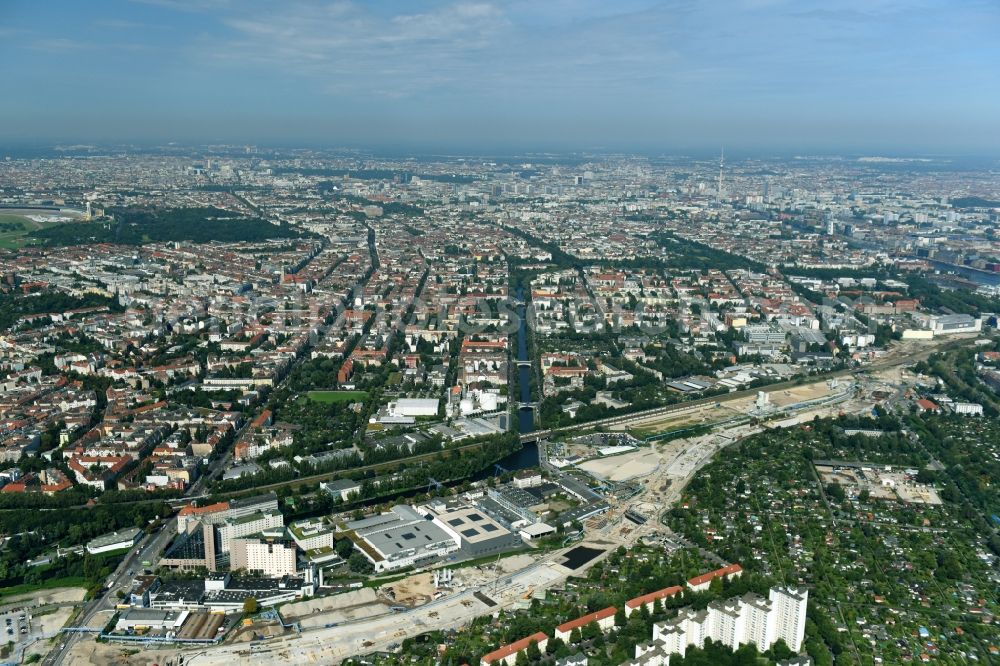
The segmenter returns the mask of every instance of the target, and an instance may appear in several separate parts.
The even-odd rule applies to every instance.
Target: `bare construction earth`
[[[288,622],[298,621],[303,628],[319,627],[329,624],[356,620],[386,614],[391,612],[386,604],[379,601],[374,590],[370,588],[362,588],[341,594],[314,598],[282,606],[282,614]]]
[[[612,426],[613,431],[629,431],[639,438],[703,425],[710,426],[741,416],[751,415],[757,398],[749,396],[734,400],[695,406],[685,409],[680,409],[667,415],[654,416],[644,420],[637,420]],[[820,381],[791,388],[770,392],[765,388],[761,390],[768,394],[769,401],[774,407],[779,408],[829,397],[843,391],[843,384],[833,387],[826,381]]]

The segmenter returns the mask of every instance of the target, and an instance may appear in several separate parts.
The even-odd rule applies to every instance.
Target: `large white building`
[[[801,648],[804,638],[808,593],[806,589],[786,588],[771,588],[768,599],[752,593],[710,603],[706,610],[682,609],[674,619],[654,624],[652,641],[636,647],[635,663],[655,666],[668,663],[670,654],[685,654],[688,646],[702,647],[709,638],[734,650],[745,644],[754,643],[761,652],[767,650],[780,639],[784,641],[792,651],[798,652]]]
[[[125,549],[134,546],[141,538],[144,531],[140,528],[132,528],[130,529],[125,529],[100,536],[90,541],[86,545],[86,549],[89,554],[97,554]]]
[[[953,403],[951,407],[955,414],[966,415],[983,416],[983,405],[976,403],[956,402],[958,403]]]
[[[752,344],[775,344],[780,345],[784,343],[786,339],[786,335],[784,331],[776,327],[765,324],[758,324],[754,325],[748,325],[743,328],[743,333],[747,341]]]
[[[269,510],[250,514],[234,518],[227,518],[222,524],[217,526],[219,538],[220,553],[229,553],[231,549],[231,542],[235,539],[256,534],[267,529],[279,528],[284,526],[283,514],[276,510]]]
[[[332,481],[324,483],[320,483],[320,489],[327,492],[334,498],[338,498],[342,501],[346,501],[353,496],[357,496],[361,492],[362,485],[360,482],[349,479],[337,479]]]
[[[212,572],[217,571],[220,556],[229,556],[233,539],[255,535],[265,530],[272,530],[284,527],[283,517],[278,509],[276,494],[271,494],[202,506],[188,505],[179,510],[177,521],[178,535],[166,550],[160,562],[162,566],[182,569],[205,568]]]
[[[439,407],[439,399],[435,398],[401,398],[388,404],[390,413],[408,417],[437,416]]]
[[[377,573],[389,571],[430,561],[444,556],[461,548],[458,540],[439,526],[435,521],[427,519],[410,506],[396,505],[387,513],[347,523],[346,528],[352,532],[360,551],[371,561]]]
[[[769,595],[774,619],[773,640],[783,639],[790,649],[796,652],[800,650],[804,637],[808,596],[808,589],[802,588],[782,587],[784,588],[771,588]]]
[[[979,332],[982,328],[982,319],[966,314],[934,315],[919,313],[913,313],[913,318],[923,324],[925,328],[931,331],[934,336]]]
[[[289,525],[288,530],[298,547],[304,551],[333,548],[335,544],[335,528],[327,523],[323,518],[313,518],[297,521]]]
[[[230,570],[235,571],[244,571],[261,575],[272,578],[278,578],[286,575],[294,577],[297,573],[297,550],[295,545],[291,540],[275,539],[270,539],[259,537],[234,538],[230,545]]]
[[[415,423],[417,417],[433,417],[438,414],[439,400],[435,398],[431,399],[402,398],[390,402],[375,415],[370,421],[386,424],[405,425]]]

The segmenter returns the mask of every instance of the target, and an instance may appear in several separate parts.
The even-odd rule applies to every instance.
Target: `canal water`
[[[517,294],[518,300],[523,303],[517,307],[516,311],[518,318],[518,328],[517,361],[529,361],[527,344],[525,307],[522,296],[523,292],[519,289]],[[532,367],[518,364],[518,376],[519,398],[521,403],[529,403],[533,400],[530,391]],[[534,429],[534,409],[523,407],[518,409],[518,429],[521,434],[531,433]]]
[[[534,441],[523,445],[521,449],[499,460],[496,464],[509,472],[538,466],[539,462],[538,448]],[[526,331],[525,305],[515,308],[519,320],[517,360],[529,360]],[[519,401],[525,403],[530,403],[532,399],[530,391],[531,367],[518,366]],[[518,430],[520,434],[534,432],[534,411],[528,408],[518,408]],[[471,481],[479,481],[495,476],[497,472],[496,467],[491,465],[472,476]],[[391,495],[394,501],[404,500],[426,492],[427,488],[420,488]],[[357,503],[361,506],[369,506],[388,501],[385,496]],[[441,483],[447,487],[457,486],[464,482],[464,479]],[[518,300],[523,300],[519,289]]]
[[[1000,273],[995,273],[933,260],[929,260],[930,263],[943,272],[950,272],[982,285],[996,286],[1000,285]]]
[[[509,471],[537,466],[539,462],[537,445],[533,442],[524,445],[522,449],[502,459],[498,464]],[[517,360],[522,361],[530,360],[528,352],[526,329],[526,306],[524,305],[523,290],[518,288],[517,298],[522,304],[516,307],[515,311],[518,317]],[[519,365],[517,369],[518,373],[519,402],[530,403],[532,399],[530,390],[532,367]],[[518,421],[518,430],[520,434],[526,434],[534,431],[534,410],[527,408],[519,408],[517,413]],[[490,469],[488,476],[494,472]]]

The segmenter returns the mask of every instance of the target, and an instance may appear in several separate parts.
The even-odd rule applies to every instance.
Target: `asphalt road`
[[[106,614],[108,621],[118,601],[117,591],[123,588],[127,591],[135,574],[144,568],[143,562],[155,563],[176,533],[177,517],[172,517],[156,533],[146,536],[122,561],[106,581],[104,595],[85,604],[82,611],[73,622],[75,627],[88,626],[101,613]],[[219,476],[232,459],[232,446],[222,456],[211,462],[205,473],[184,492],[186,501],[202,496],[207,484]],[[67,633],[67,639],[56,644],[42,662],[47,666],[60,666],[75,643],[88,633]],[[297,357],[282,379],[272,390],[278,390],[288,381],[297,366],[309,357],[304,349],[302,354]],[[250,416],[234,435],[233,443],[250,427],[254,416]],[[321,326],[320,337],[327,335],[330,326]]]
[[[176,531],[176,517],[164,523],[158,531],[143,538],[136,547],[132,549],[105,581],[106,592],[98,598],[85,603],[81,612],[72,622],[72,626],[78,627],[89,626],[100,614],[102,622],[110,620],[118,600],[117,591],[123,588],[127,591],[131,586],[132,577],[143,569],[142,561],[155,562]],[[42,662],[47,666],[57,666],[63,663],[65,657],[76,642],[90,634],[74,633],[65,633],[65,639],[51,650]]]

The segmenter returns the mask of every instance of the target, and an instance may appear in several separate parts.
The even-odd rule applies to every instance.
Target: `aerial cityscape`
[[[1000,663],[1000,101],[983,93],[1000,71],[941,72],[930,63],[999,56],[983,31],[1000,25],[994,6],[909,9],[893,4],[731,3],[730,12],[675,3],[371,3],[231,3],[213,0],[146,0],[87,7],[14,2],[0,13],[3,66],[15,95],[0,110],[0,623],[0,664],[90,665],[339,664],[350,666],[813,666]],[[978,90],[915,115],[891,85],[862,105],[827,96],[829,87],[865,73],[955,94],[964,81]],[[815,37],[813,93],[793,61],[772,69],[759,39],[724,35],[742,25],[789,42],[773,47],[777,59]],[[893,21],[937,42],[903,65],[904,44],[881,30]],[[655,129],[651,114],[673,90],[693,93],[686,109],[662,109],[672,128]],[[850,22],[864,39],[881,34],[867,61],[841,29]],[[759,69],[779,94],[726,83]],[[702,88],[712,75],[731,97],[725,114]],[[840,88],[844,97],[869,90],[867,77]],[[67,75],[62,101],[50,97],[57,74]],[[596,84],[621,97],[613,111]]]

